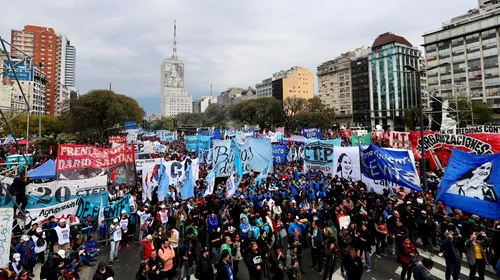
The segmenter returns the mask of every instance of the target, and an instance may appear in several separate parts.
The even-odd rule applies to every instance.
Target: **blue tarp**
[[[54,179],[55,177],[56,169],[56,165],[55,161],[51,160],[49,160],[37,168],[33,170],[28,171],[28,177],[32,179]]]

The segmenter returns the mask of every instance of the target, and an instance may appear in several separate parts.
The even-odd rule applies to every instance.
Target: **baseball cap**
[[[40,227],[39,226],[36,230],[36,232],[41,232],[44,230]]]
[[[61,258],[65,258],[65,254],[66,254],[65,250],[61,250],[63,249],[59,250],[57,253]]]
[[[16,254],[13,254],[13,257],[16,262],[20,261],[21,257],[22,256],[18,253],[14,253]]]
[[[29,239],[30,239],[28,235],[24,235],[20,238],[24,241],[29,241]]]
[[[166,208],[166,206],[162,204],[163,205],[160,205],[161,210],[162,209]]]
[[[203,247],[202,252],[202,253],[209,252],[209,248],[207,247]]]
[[[411,205],[412,203],[409,201],[406,202],[407,205]]]
[[[62,218],[58,221],[61,223],[65,223],[66,221],[66,219],[64,218]]]
[[[113,221],[113,223],[118,223],[118,219],[116,218],[114,218]]]
[[[421,214],[427,214],[425,210],[423,210],[422,209]]]
[[[125,209],[121,211],[121,214],[126,214],[126,210]]]

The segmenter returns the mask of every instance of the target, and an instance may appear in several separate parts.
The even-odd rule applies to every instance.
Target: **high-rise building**
[[[0,55],[0,73],[4,73],[1,77],[0,92],[0,107],[18,109],[26,109],[26,103],[23,96],[23,92],[29,104],[30,111],[33,113],[45,113],[45,107],[46,75],[38,68],[23,59],[11,58],[12,63],[21,87],[16,83],[15,76],[5,55]]]
[[[257,83],[256,86],[256,92],[257,98],[270,97],[272,97],[272,77],[265,79],[260,83]]]
[[[356,56],[351,59],[351,73],[352,95],[353,122],[355,126],[359,126],[370,127],[369,123],[370,117],[370,90],[369,67],[368,57],[370,50],[365,48],[366,52],[356,52]]]
[[[193,102],[193,113],[204,113],[205,111],[211,103],[212,104],[217,103],[217,97],[215,96],[201,96],[199,99]]]
[[[309,99],[314,97],[314,80],[313,73],[307,69],[299,66],[295,66],[287,70],[283,70],[274,74],[272,80],[272,97],[273,97],[279,100],[284,100],[288,98],[300,98]]]
[[[372,46],[372,51],[369,56],[370,101],[371,115],[372,126],[379,125],[385,128],[389,128],[393,130],[404,130],[405,126],[402,117],[404,113],[405,109],[418,105],[417,98],[420,87],[420,78],[418,73],[410,73],[405,66],[410,66],[418,70],[418,62],[420,55],[418,48],[413,46],[405,38],[389,32],[379,35],[374,42]]]
[[[60,77],[61,57],[61,40],[52,28],[38,26],[26,25],[23,30],[11,30],[11,44],[32,57],[35,65],[40,67],[40,70],[46,74],[47,79],[45,96],[45,112],[49,114],[55,114],[57,99],[60,93],[61,87]],[[20,58],[24,54],[11,47],[11,53],[13,57],[19,56]]]
[[[320,98],[327,108],[334,110],[336,117],[338,123],[351,123],[352,121],[351,81],[351,58],[356,54],[353,52],[347,52],[332,60],[323,63],[317,67],[318,87],[318,93]]]
[[[75,82],[76,60],[76,47],[72,46],[69,39],[64,35],[59,35],[61,42],[61,84],[70,87],[75,87]]]
[[[500,111],[500,70],[499,66],[500,30],[500,2],[496,0],[478,0],[478,8],[472,9],[465,14],[457,16],[446,22],[437,30],[428,32],[423,35],[424,41],[426,66],[427,66],[428,91],[437,98],[445,99],[451,97],[460,95],[469,97],[474,101],[490,104],[495,111]]]
[[[174,29],[173,52],[172,56],[164,60],[161,65],[161,110],[161,117],[173,117],[180,113],[192,113],[192,99],[184,85],[184,63],[177,58],[176,35],[176,24],[174,20]]]
[[[223,105],[228,105],[235,104],[234,100],[240,96],[240,95],[246,90],[242,88],[230,87],[225,91],[220,94],[217,98],[217,103]]]

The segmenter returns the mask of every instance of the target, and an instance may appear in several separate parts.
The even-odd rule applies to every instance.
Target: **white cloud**
[[[9,12],[3,13],[0,25],[0,36],[10,39],[10,29],[21,29],[27,24],[53,27],[57,32],[66,34],[77,49],[77,86],[84,92],[90,89],[108,87],[109,82],[113,82],[113,88],[138,100],[159,98],[159,71],[162,60],[172,54],[172,23],[175,18],[178,23],[178,55],[186,64],[186,86],[194,97],[208,93],[211,83],[216,94],[231,86],[248,87],[278,71],[296,65],[302,65],[314,72],[320,63],[360,46],[370,46],[378,34],[391,31],[405,37],[414,45],[421,45],[423,33],[440,27],[441,23],[478,6],[476,0],[407,1],[395,0],[360,0],[356,1],[322,0],[309,1],[299,0],[248,1],[240,0],[144,0],[140,1],[122,0],[27,0],[3,2],[3,8]],[[148,112],[157,112],[158,101],[152,105],[145,105]]]

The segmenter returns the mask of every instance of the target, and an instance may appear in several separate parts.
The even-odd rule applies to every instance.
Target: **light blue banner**
[[[183,180],[181,188],[181,196],[182,200],[186,200],[190,198],[194,197],[194,177],[192,173],[193,172],[190,164],[188,168],[188,169],[183,179]]]
[[[333,150],[334,146],[340,146],[340,139],[328,140],[312,140],[306,139],[304,147],[304,166],[305,172],[316,170],[321,170],[325,176],[329,174],[333,176]]]
[[[368,178],[376,180],[384,179],[402,186],[419,191],[422,191],[420,185],[420,180],[415,168],[414,164],[407,150],[398,151],[381,148],[372,144],[365,149],[359,145],[361,161],[360,159],[362,173]]]
[[[177,131],[162,130],[158,130],[157,132],[156,130],[156,138],[157,136],[160,140],[161,141],[165,142],[169,142],[177,140]]]
[[[197,135],[193,136],[184,136],[185,140],[186,150],[190,152],[196,152],[198,148],[206,149],[210,149],[211,140],[211,136],[206,136]]]
[[[270,160],[272,163],[273,159],[272,146],[270,140],[266,139],[259,139],[251,137],[246,139],[245,143],[240,143],[236,141],[240,151],[240,158],[244,174],[246,174],[253,170],[254,171],[259,172],[267,167]],[[228,177],[233,172],[234,164],[234,156],[231,156],[231,140],[214,140],[213,143],[212,153],[213,165],[217,167],[216,174],[217,177]]]
[[[445,204],[449,206],[461,209],[463,211],[485,218],[496,220],[500,220],[500,205],[498,196],[500,193],[500,154],[486,155],[480,155],[469,153],[454,149],[449,159],[437,196],[436,201],[440,200]]]
[[[104,214],[105,218],[112,218],[121,216],[121,211],[124,210],[126,211],[127,215],[130,214],[130,207],[129,203],[130,195],[128,194],[121,199],[111,204],[104,207]],[[76,215],[79,219],[83,219],[89,215],[93,218],[97,220],[99,216],[99,211],[101,207],[100,202],[96,204],[82,197],[79,204]]]
[[[273,153],[273,160],[274,164],[284,164],[286,161],[286,154],[287,146],[285,145],[272,145]]]

